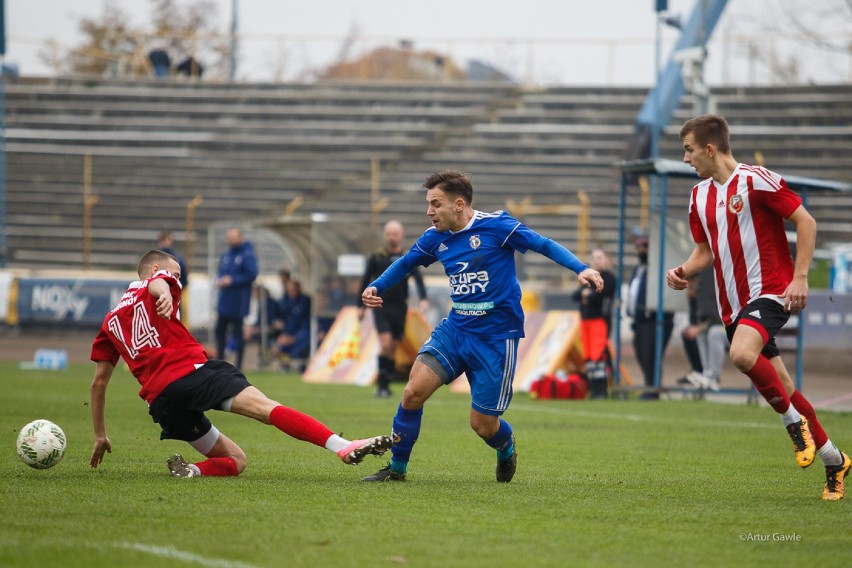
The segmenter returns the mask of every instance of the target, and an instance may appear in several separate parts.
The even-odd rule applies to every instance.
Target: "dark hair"
[[[440,189],[445,193],[451,196],[461,197],[468,206],[472,205],[473,197],[473,189],[469,174],[456,170],[443,170],[432,174],[424,181],[423,186],[426,190],[435,188]]]
[[[176,262],[178,262],[176,258],[170,254],[167,253],[160,250],[148,250],[140,259],[137,268],[137,273],[141,279],[143,277],[143,273],[148,271],[155,264],[161,263],[170,259]]]
[[[687,135],[692,133],[696,143],[702,146],[709,144],[715,145],[718,151],[727,154],[731,153],[730,137],[730,133],[728,124],[722,116],[706,114],[688,120],[683,126],[680,132],[680,138],[682,139]]]

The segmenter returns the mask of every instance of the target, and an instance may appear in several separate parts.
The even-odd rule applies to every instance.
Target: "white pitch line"
[[[181,560],[215,568],[255,568],[253,565],[242,562],[211,558],[207,558],[188,552],[169,547],[154,546],[140,543],[124,542],[114,545],[120,548],[142,552],[156,556]]]

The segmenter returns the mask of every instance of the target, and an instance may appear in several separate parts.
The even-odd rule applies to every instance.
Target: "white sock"
[[[195,477],[202,476],[202,474],[200,470],[197,465],[196,465],[192,463],[188,464],[189,469],[194,473],[191,477]]]
[[[788,408],[785,412],[781,414],[781,419],[785,426],[788,426],[797,422],[801,421],[801,416],[791,403]]]
[[[838,448],[829,440],[821,447],[817,450],[817,454],[826,466],[834,466],[841,465],[843,458]]]
[[[326,441],[325,448],[331,451],[336,453],[341,450],[345,449],[351,442],[333,433]]]

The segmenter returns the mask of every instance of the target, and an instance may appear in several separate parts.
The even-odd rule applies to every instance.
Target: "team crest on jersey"
[[[743,211],[744,205],[744,200],[740,195],[736,194],[732,195],[728,201],[728,208],[730,212],[739,215]]]
[[[481,240],[479,236],[480,235],[474,235],[469,238],[469,243],[472,249],[476,250],[481,244]]]

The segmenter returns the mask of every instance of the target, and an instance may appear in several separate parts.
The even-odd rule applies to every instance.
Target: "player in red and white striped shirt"
[[[787,321],[791,312],[798,312],[806,307],[808,290],[807,275],[815,244],[816,222],[780,176],[762,167],[740,164],[732,157],[727,122],[721,116],[703,115],[685,122],[680,134],[685,152],[683,158],[703,180],[693,188],[690,201],[689,222],[696,246],[687,261],[666,273],[667,285],[676,290],[685,290],[688,278],[712,265],[715,272],[717,304],[731,342],[730,357],[739,370],[746,374],[771,407],[780,414],[794,445],[797,461],[802,468],[809,466],[817,453],[826,466],[826,482],[822,497],[825,501],[842,499],[844,492],[844,479],[852,467],[852,460],[831,442],[821,426],[811,405],[795,386],[781,359],[774,337]],[[797,227],[797,249],[795,262],[791,258],[784,228],[785,218]]]
[[[184,440],[208,459],[197,463],[188,463],[179,454],[166,461],[171,473],[174,477],[220,476],[237,476],[246,467],[246,456],[240,447],[211,424],[204,414],[208,410],[222,410],[242,415],[273,426],[293,437],[333,451],[345,464],[356,465],[367,455],[381,455],[391,447],[391,439],[386,436],[350,441],[335,434],[326,426],[312,417],[270,399],[250,384],[241,371],[226,361],[208,360],[206,351],[182,324],[177,316],[180,298],[180,267],[176,258],[162,251],[152,250],[142,256],[137,267],[140,281],[132,283],[119,302],[106,316],[92,347],[91,358],[97,364],[91,388],[91,408],[95,440],[90,464],[94,469],[101,463],[106,452],[111,452],[111,442],[107,436],[104,415],[106,390],[119,358],[124,360],[141,386],[140,395],[149,405],[149,413],[162,429],[161,439]]]

